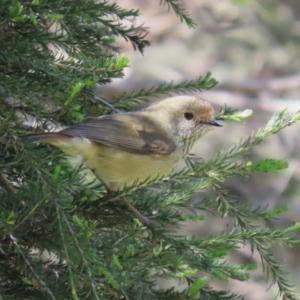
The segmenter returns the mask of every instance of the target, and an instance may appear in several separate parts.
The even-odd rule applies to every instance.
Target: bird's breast
[[[138,182],[143,182],[149,179],[153,179],[159,176],[166,176],[178,165],[181,159],[181,154],[176,151],[167,155],[145,155],[129,153],[112,147],[107,146],[99,151],[96,160],[93,159],[86,162],[88,166],[94,166],[96,176],[102,180],[107,186],[113,190],[122,189],[125,185],[130,186]]]
[[[176,150],[169,154],[165,155],[148,155],[136,154],[123,151],[114,147],[93,142],[88,139],[82,138],[72,138],[65,141],[60,141],[52,143],[70,155],[75,156],[81,156],[84,162],[94,173],[99,180],[112,190],[122,189],[125,185],[130,186],[138,182],[143,182],[149,179],[153,179],[159,176],[166,176],[179,164],[182,158],[182,149]]]

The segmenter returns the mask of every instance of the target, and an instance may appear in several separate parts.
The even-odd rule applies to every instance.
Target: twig
[[[122,111],[116,108],[106,100],[102,98],[101,98],[98,96],[94,95],[94,99],[98,101],[107,107],[111,109],[116,113],[122,113]]]

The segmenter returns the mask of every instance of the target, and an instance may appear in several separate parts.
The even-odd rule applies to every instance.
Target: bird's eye
[[[191,113],[189,112],[185,112],[187,113],[184,113],[184,118],[187,120],[192,120],[194,117],[195,116]]]

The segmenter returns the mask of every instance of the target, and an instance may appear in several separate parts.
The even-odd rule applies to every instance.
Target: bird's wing
[[[157,126],[151,119],[143,115],[131,114],[119,114],[121,115],[101,116],[103,117],[94,118],[72,126],[60,132],[61,134],[73,137],[80,137],[89,139],[97,143],[113,146],[127,152],[141,154],[147,154],[168,155],[176,149],[175,143],[170,139],[165,131]]]

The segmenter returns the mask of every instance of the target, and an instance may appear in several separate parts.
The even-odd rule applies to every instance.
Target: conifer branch
[[[205,77],[200,77],[195,80],[185,81],[178,84],[174,84],[173,82],[169,83],[164,83],[157,87],[152,86],[149,90],[142,89],[138,91],[133,91],[129,94],[125,93],[118,97],[113,98],[112,101],[116,107],[127,110],[135,103],[141,100],[146,102],[148,97],[157,97],[165,94],[169,96],[172,92],[177,94],[187,92],[192,92],[206,90],[213,88],[218,82],[213,78],[212,78],[210,73],[207,73]]]
[[[150,41],[144,40],[148,33],[143,27],[137,27],[131,26],[133,27],[126,28],[122,25],[118,24],[115,24],[114,21],[107,20],[99,18],[98,21],[102,23],[105,27],[109,28],[113,34],[122,36],[126,41],[130,41],[135,51],[137,48],[142,54],[143,52],[145,47],[150,45]]]
[[[290,115],[283,111],[273,116],[265,128],[243,139],[227,151],[222,151],[206,162],[187,158],[187,168],[166,178],[160,177],[127,187],[113,195],[104,196],[106,190],[81,168],[72,168],[64,161],[66,156],[50,145],[26,143],[18,137],[28,129],[21,125],[25,115],[37,119],[39,126],[46,130],[54,124],[70,125],[85,118],[120,109],[129,110],[136,101],[146,101],[149,97],[199,91],[212,88],[217,82],[208,73],[205,77],[179,83],[166,83],[151,88],[124,94],[112,101],[98,100],[106,106],[100,108],[93,99],[92,87],[97,83],[104,84],[123,75],[123,70],[128,64],[128,57],[116,55],[118,50],[114,42],[118,36],[132,43],[133,48],[142,51],[150,43],[146,40],[147,28],[135,24],[140,11],[133,9],[126,9],[111,1],[68,1],[62,0],[34,1],[4,1],[1,9],[0,90],[0,209],[0,280],[1,298],[6,299],[88,299],[206,299],[237,300],[243,297],[224,291],[216,291],[207,284],[210,278],[247,280],[254,265],[236,265],[226,261],[228,253],[238,251],[243,244],[250,243],[253,252],[258,250],[271,284],[277,284],[284,298],[296,299],[278,261],[271,253],[276,245],[299,246],[299,241],[293,237],[299,229],[299,224],[280,230],[263,230],[254,224],[264,219],[271,220],[287,209],[276,209],[270,212],[263,208],[246,205],[222,186],[227,179],[237,176],[250,176],[256,172],[268,172],[286,167],[286,163],[270,159],[256,163],[241,161],[241,157],[270,136],[299,120],[300,112]],[[177,233],[172,229],[187,220],[202,221],[207,217],[200,211],[209,211],[220,217],[235,221],[229,223],[230,233],[188,238]],[[133,218],[131,213],[115,200],[125,197],[142,213],[155,222],[155,226],[145,227]],[[162,0],[160,4],[169,6],[183,22],[192,27],[196,25],[179,0]],[[156,282],[157,277],[185,280],[189,287],[182,291],[157,289]],[[250,115],[251,111],[237,112],[226,106],[216,117],[222,121],[239,121]],[[193,199],[196,192],[207,192],[201,201]],[[207,276],[197,278],[198,271],[205,272]],[[37,260],[30,252],[37,248]],[[54,256],[46,261],[46,251]]]
[[[68,271],[69,271],[72,290],[73,296],[76,300],[77,295],[76,288],[72,272],[72,267],[70,267],[74,264],[73,262],[70,258],[68,252],[69,254],[69,250],[66,248],[67,242],[65,235],[64,237],[65,232],[62,228],[62,221],[66,224],[69,232],[79,253],[80,253],[81,257],[82,260],[88,276],[90,280],[94,299],[99,300],[100,300],[97,289],[97,283],[94,281],[95,275],[93,275],[91,269],[90,269],[92,265],[86,260],[84,251],[81,247],[79,242],[74,231],[73,230],[71,225],[64,212],[60,207],[59,204],[55,198],[56,208],[57,214],[62,217],[62,220],[58,217],[60,229],[61,236],[65,250],[65,254],[67,258],[68,266]]]
[[[37,281],[41,286],[47,293],[50,297],[51,299],[56,300],[58,299],[54,296],[54,295],[51,290],[46,283],[41,277],[38,273],[33,265],[30,261],[27,255],[23,252],[22,248],[18,243],[16,238],[11,234],[9,234],[10,238],[12,242],[16,247],[18,251],[22,257],[25,263],[30,270],[32,274]]]
[[[171,7],[182,22],[184,21],[188,26],[188,27],[192,28],[196,27],[197,24],[195,22],[189,15],[187,11],[182,5],[179,0],[160,0],[161,4],[167,4],[169,8]]]
[[[201,294],[203,298],[206,297],[207,299],[220,300],[243,300],[244,298],[244,297],[234,294],[230,294],[230,291],[216,291],[215,289],[208,287],[206,287],[201,290]]]

